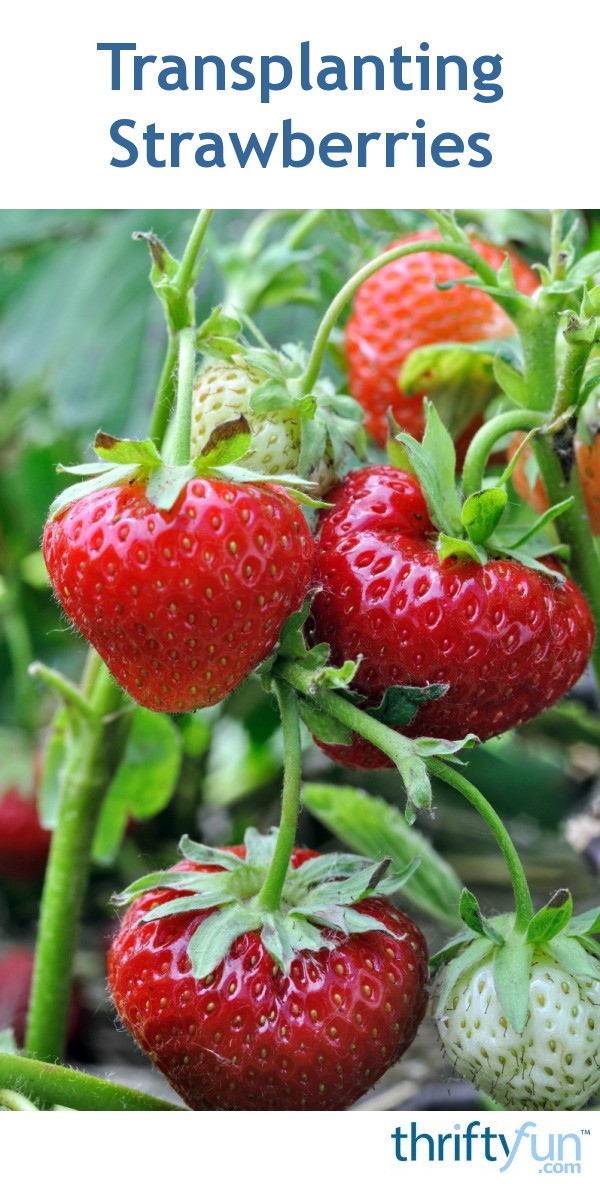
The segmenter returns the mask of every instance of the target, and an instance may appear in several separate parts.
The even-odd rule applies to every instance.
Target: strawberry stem
[[[0,1053],[0,1088],[5,1089],[16,1089],[32,1098],[42,1107],[65,1106],[79,1110],[176,1111],[181,1108],[136,1090],[72,1069],[57,1065],[49,1065],[39,1061],[11,1054]]]
[[[178,337],[178,371],[174,439],[171,460],[172,465],[185,465],[189,463],[190,457],[192,411],[195,360],[195,330],[191,325],[179,331]]]
[[[280,661],[277,671],[303,694],[314,695],[319,707],[376,746],[398,764],[410,757],[412,742],[370,715],[332,690],[318,692],[311,684],[311,674],[292,662]],[[480,792],[468,780],[437,758],[429,757],[424,762],[428,771],[456,789],[474,806],[491,830],[505,859],[513,887],[516,907],[515,930],[520,933],[525,931],[534,912],[528,885],[522,865],[513,843],[500,817]]]
[[[412,254],[427,252],[450,255],[460,260],[483,280],[486,285],[496,288],[498,283],[495,271],[478,253],[473,247],[441,239],[405,244],[386,251],[366,264],[347,281],[330,304],[319,325],[305,370],[300,382],[300,389],[305,393],[311,392],[318,378],[330,335],[345,306],[363,283],[385,265]],[[529,298],[519,293],[507,291],[506,300],[499,295],[494,297],[510,316],[514,315],[516,303],[524,316],[534,306]]]
[[[300,801],[301,769],[301,743],[297,695],[290,685],[278,680],[274,680],[275,691],[281,716],[284,748],[284,772],[281,817],[276,845],[272,861],[258,899],[258,906],[268,911],[276,911],[279,907],[282,889],[288,872],[296,835]]]
[[[528,432],[533,429],[543,427],[548,420],[544,413],[526,409],[519,409],[512,411],[508,411],[483,424],[471,441],[465,459],[462,472],[462,491],[465,499],[481,490],[488,458],[499,441],[509,434],[519,431]]]
[[[92,715],[84,719],[65,765],[57,825],[53,837],[43,891],[25,1051],[41,1060],[54,1061],[63,1055],[71,986],[72,965],[77,940],[80,910],[88,882],[92,843],[101,802],[109,777],[108,763],[110,750],[103,716],[115,711],[122,701],[122,693],[103,666],[90,701]]]
[[[436,757],[430,757],[426,762],[428,770],[435,776],[459,792],[478,812],[493,833],[507,865],[512,884],[516,907],[515,933],[525,933],[533,915],[533,906],[530,891],[522,864],[509,834],[499,816],[481,792],[461,774]]]

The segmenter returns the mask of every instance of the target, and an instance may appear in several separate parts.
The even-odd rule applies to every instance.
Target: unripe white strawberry
[[[243,416],[248,422],[252,435],[252,442],[243,459],[244,467],[273,477],[282,473],[295,473],[299,471],[301,446],[301,409],[292,403],[287,407],[263,413],[252,410],[251,399],[253,392],[267,380],[268,376],[240,359],[236,358],[230,361],[214,362],[198,372],[194,385],[191,444],[192,456],[200,455],[213,431],[220,423]],[[331,450],[328,446],[326,452],[306,476],[317,485],[320,493],[330,488],[336,479]]]
[[[442,1045],[456,1072],[473,1083],[497,1102],[510,1109],[545,1110],[575,1110],[581,1108],[600,1086],[600,981],[568,972],[547,950],[535,949],[529,974],[529,997],[525,1024],[520,1034],[512,1027],[499,1000],[494,979],[493,951],[492,947],[482,961],[466,969],[447,992],[446,978],[450,967],[442,967],[434,983],[434,1013]]]

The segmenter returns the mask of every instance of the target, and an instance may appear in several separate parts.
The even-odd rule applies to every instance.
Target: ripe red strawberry
[[[366,706],[379,705],[386,690],[395,685],[448,684],[448,693],[421,705],[405,734],[459,739],[472,732],[483,740],[519,725],[559,699],[583,674],[595,635],[590,610],[580,590],[568,578],[561,583],[512,559],[493,559],[481,564],[471,560],[449,558],[441,563],[435,548],[436,532],[416,478],[386,465],[353,472],[329,496],[334,508],[324,514],[317,542],[315,582],[319,590],[313,602],[308,634],[311,642],[328,642],[335,664],[363,656],[351,687],[366,697]],[[349,746],[322,746],[339,763],[362,768],[381,767],[390,763],[375,748],[358,738]]]
[[[5,879],[26,882],[42,879],[51,841],[51,832],[42,828],[39,817],[37,801],[36,783],[31,791],[25,792],[19,786],[9,785],[0,792],[0,879]]]
[[[446,342],[470,342],[511,335],[515,330],[510,320],[487,293],[460,285],[442,292],[435,286],[469,275],[469,269],[451,256],[431,253],[421,253],[402,258],[383,267],[362,284],[356,295],[352,312],[346,327],[346,346],[350,391],[364,409],[367,429],[380,445],[385,445],[388,429],[387,412],[391,408],[396,422],[404,430],[420,440],[424,426],[423,399],[418,395],[404,396],[398,385],[400,372],[411,350],[428,345]],[[514,252],[509,251],[516,285],[523,293],[530,294],[538,287],[539,279]],[[472,244],[488,263],[499,270],[508,252],[473,238]],[[390,247],[440,236],[434,231],[423,231],[396,241]]]
[[[117,680],[136,702],[152,710],[179,712],[219,703],[271,652],[285,619],[300,606],[310,583],[314,548],[304,517],[292,498],[275,486],[238,484],[211,478],[189,480],[170,510],[160,510],[149,500],[145,484],[116,485],[85,495],[49,520],[44,531],[44,556],[55,592],[68,616],[103,659]]]
[[[192,1110],[342,1110],[353,1104],[409,1046],[426,1008],[427,953],[424,938],[414,922],[381,896],[372,896],[356,904],[352,912],[387,928],[360,933],[326,929],[323,934],[330,947],[296,952],[288,973],[278,967],[256,929],[235,938],[222,959],[206,977],[195,978],[187,947],[215,909],[189,911],[140,923],[150,909],[188,893],[152,887],[130,907],[108,957],[109,983],[119,1015],[138,1042]],[[185,860],[170,871],[222,873],[222,866]],[[295,850],[290,864],[296,870],[315,858],[315,852]],[[244,858],[247,848],[237,846],[217,853],[233,852]]]
[[[0,1032],[4,1029],[12,1029],[19,1047],[23,1046],[34,965],[34,951],[25,947],[14,946],[4,951],[0,956]],[[83,1018],[81,988],[76,980],[73,987],[69,1008],[67,1039],[71,1044],[81,1036]]]

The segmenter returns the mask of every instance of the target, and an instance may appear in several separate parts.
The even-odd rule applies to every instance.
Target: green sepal
[[[128,904],[148,892],[166,889],[183,894],[160,903],[138,917],[139,926],[180,914],[203,914],[190,939],[188,950],[194,975],[200,979],[211,973],[226,954],[237,937],[246,932],[260,931],[266,946],[281,969],[287,971],[295,955],[305,949],[329,948],[334,940],[322,930],[350,934],[384,928],[380,922],[355,911],[355,906],[369,896],[395,893],[418,866],[418,859],[400,870],[389,871],[391,859],[376,864],[354,855],[344,854],[316,857],[312,867],[288,868],[279,909],[275,912],[263,909],[260,903],[260,891],[267,878],[277,840],[276,829],[263,836],[252,827],[245,834],[246,855],[244,859],[232,853],[194,843],[186,837],[182,842],[182,850],[187,858],[198,859],[204,864],[227,869],[214,872],[172,869],[144,876],[115,898],[117,904]]]
[[[450,684],[436,683],[423,687],[417,687],[397,685],[387,688],[379,705],[365,710],[371,717],[393,728],[406,727],[412,722],[420,706],[424,703],[441,698],[446,694]]]
[[[114,464],[137,464],[148,470],[159,467],[163,462],[154,442],[150,439],[143,440],[125,439],[119,439],[99,430],[96,435],[94,443],[94,450],[101,460]]]
[[[468,928],[479,936],[486,936],[496,947],[504,944],[504,937],[491,925],[487,922],[482,913],[478,902],[474,894],[469,889],[464,888],[460,899],[459,908],[460,917]]]
[[[513,936],[506,940],[503,945],[495,948],[493,959],[493,974],[495,990],[501,1007],[514,1031],[521,1035],[526,1024],[529,1007],[530,972],[533,955],[533,947],[526,942]]]
[[[461,534],[462,523],[460,501],[456,486],[456,454],[452,438],[443,424],[437,411],[431,402],[425,400],[425,430],[421,444],[407,433],[401,432],[396,439],[405,447],[412,468],[417,476],[433,522],[442,531],[452,536]]]
[[[513,549],[520,550],[528,543],[537,536],[558,517],[571,507],[574,501],[573,497],[569,497],[552,506],[540,516],[536,520],[531,527],[521,534],[515,539],[510,544]],[[499,545],[503,544],[501,535],[497,537]],[[542,553],[548,553],[547,550]]]
[[[462,508],[462,522],[472,542],[477,546],[485,543],[495,531],[502,518],[508,502],[508,496],[504,488],[493,487],[478,491],[469,497],[465,502]]]
[[[538,946],[542,945],[556,937],[568,924],[572,916],[573,902],[570,892],[566,889],[561,889],[554,893],[547,905],[537,912],[529,924],[526,935],[526,941]]]
[[[139,472],[139,465],[121,465],[117,467],[104,467],[103,472],[99,475],[74,486],[69,487],[58,495],[51,504],[49,511],[49,517],[54,518],[64,509],[89,495],[118,484],[125,484],[135,479]]]
[[[241,415],[235,419],[221,422],[213,430],[209,438],[195,462],[196,470],[199,475],[205,470],[209,470],[237,463],[245,454],[250,446],[252,437],[249,425],[245,417]]]
[[[600,964],[599,955],[592,956],[576,936],[558,935],[547,943],[547,949],[564,970],[582,980],[600,981]]]
[[[235,903],[216,910],[199,925],[190,939],[188,950],[193,976],[197,979],[201,979],[212,973],[227,954],[232,945],[238,937],[245,933],[260,928],[260,919],[245,906]]]
[[[487,551],[482,547],[477,545],[469,539],[452,537],[442,532],[437,536],[436,549],[441,563],[449,559],[484,564],[488,558]]]
[[[569,934],[582,937],[589,936],[600,933],[600,909],[595,907],[581,914],[571,917],[567,927]]]
[[[159,468],[152,471],[148,481],[146,492],[149,501],[158,509],[168,512],[173,508],[177,500],[187,485],[196,475],[196,470],[194,464],[183,466],[163,465]]]
[[[443,986],[436,1007],[436,1017],[441,1017],[447,1009],[452,997],[452,993],[458,982],[465,973],[474,969],[488,958],[493,948],[486,936],[471,940],[465,948],[449,961],[444,971]]]
[[[429,974],[432,978],[442,966],[453,961],[466,946],[472,945],[473,941],[473,934],[471,930],[467,928],[462,928],[429,959]]]
[[[455,928],[461,884],[453,869],[434,849],[426,837],[406,822],[400,810],[381,799],[358,789],[317,784],[307,784],[303,787],[302,798],[304,806],[342,842],[363,856],[379,860],[384,852],[392,859],[392,871],[399,871],[417,857],[419,863],[410,879],[402,886],[401,895],[448,928]],[[309,869],[312,860],[300,870]]]

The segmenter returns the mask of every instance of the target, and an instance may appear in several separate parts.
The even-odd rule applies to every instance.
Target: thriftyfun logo
[[[445,1162],[475,1163],[483,1160],[497,1165],[501,1173],[511,1168],[517,1159],[521,1162],[528,1160],[542,1174],[577,1174],[581,1172],[582,1138],[589,1131],[558,1133],[538,1130],[536,1121],[528,1120],[514,1130],[514,1134],[500,1133],[476,1119],[465,1125],[455,1123],[452,1131],[432,1133],[422,1129],[414,1120],[405,1128],[398,1126],[392,1134],[396,1159],[402,1163]]]

